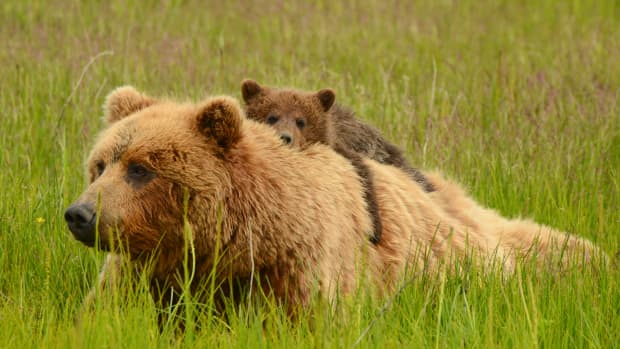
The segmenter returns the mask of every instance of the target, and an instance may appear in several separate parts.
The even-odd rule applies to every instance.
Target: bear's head
[[[270,125],[277,130],[283,142],[293,146],[304,147],[311,144],[318,143],[332,145],[333,134],[331,115],[329,111],[335,100],[335,93],[330,89],[323,89],[317,92],[306,92],[287,89],[277,89],[265,87],[252,80],[243,80],[242,85],[242,96],[246,106],[246,114],[248,118]]]
[[[198,104],[180,104],[148,97],[138,92],[133,87],[123,87],[115,90],[108,96],[104,108],[108,127],[102,131],[87,160],[88,187],[81,195],[65,212],[65,219],[75,238],[88,246],[96,246],[108,250],[123,248],[133,256],[150,252],[157,248],[172,248],[183,242],[184,223],[205,225],[209,221],[208,214],[225,194],[230,182],[229,174],[226,170],[226,159],[241,137],[242,112],[236,100],[228,97],[215,97]]]

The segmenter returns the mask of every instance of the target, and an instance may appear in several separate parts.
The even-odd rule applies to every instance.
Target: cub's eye
[[[296,125],[299,129],[303,129],[306,125],[306,121],[304,119],[300,118],[299,118],[297,119],[296,120]]]
[[[138,164],[133,164],[133,163],[129,165],[127,170],[127,174],[130,178],[138,180],[145,179],[153,174],[143,166]]]
[[[103,173],[105,169],[105,163],[102,161],[98,161],[96,164],[96,166],[97,176],[101,176]]]
[[[267,124],[272,125],[276,123],[279,120],[278,116],[274,115],[271,115],[267,117],[266,122]]]

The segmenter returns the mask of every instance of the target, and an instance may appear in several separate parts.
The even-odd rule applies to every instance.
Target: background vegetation
[[[294,2],[290,1],[109,1],[75,2],[59,0],[30,2],[11,0],[0,3],[0,250],[0,347],[343,347],[620,347],[620,273],[615,265],[596,273],[582,271],[561,276],[541,275],[527,265],[508,281],[490,277],[476,284],[461,277],[432,277],[412,281],[398,295],[380,301],[358,296],[343,304],[348,316],[332,315],[319,303],[312,308],[315,319],[291,326],[281,310],[267,305],[244,307],[230,314],[227,324],[193,309],[201,324],[180,335],[170,325],[159,331],[156,310],[144,294],[116,301],[120,306],[101,307],[79,324],[74,322],[85,294],[94,282],[104,256],[75,242],[64,223],[63,211],[84,188],[83,162],[101,123],[103,97],[116,86],[130,83],[151,94],[196,99],[216,93],[238,96],[241,79],[252,78],[269,85],[316,89],[330,86],[337,91],[337,100],[383,131],[386,137],[403,147],[412,163],[424,169],[438,169],[463,183],[478,200],[508,216],[523,216],[592,239],[612,256],[620,245],[620,3],[612,0],[533,1],[395,1],[387,0]]]

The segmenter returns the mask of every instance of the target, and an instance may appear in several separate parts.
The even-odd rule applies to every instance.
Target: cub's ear
[[[258,94],[262,92],[262,88],[256,81],[249,79],[245,79],[242,83],[241,87],[243,99],[246,104],[254,97],[258,95]]]
[[[156,100],[138,92],[133,86],[123,86],[115,89],[107,96],[104,106],[104,119],[111,124],[121,119],[138,111],[156,103]]]
[[[333,90],[329,89],[322,89],[316,93],[316,95],[324,111],[328,111],[332,106],[334,104],[335,98],[335,93]]]
[[[199,132],[206,137],[215,141],[217,145],[225,151],[229,149],[240,139],[241,135],[242,112],[239,103],[235,99],[225,96],[219,96],[208,99],[199,109],[197,117],[197,125]]]

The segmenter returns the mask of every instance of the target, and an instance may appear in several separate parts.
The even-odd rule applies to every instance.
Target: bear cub
[[[301,148],[311,144],[321,143],[329,146],[353,163],[365,189],[364,195],[373,223],[373,234],[370,240],[375,244],[380,241],[382,227],[374,190],[372,173],[364,163],[363,158],[368,157],[379,162],[401,168],[406,172],[428,192],[435,190],[422,173],[408,164],[400,149],[383,138],[378,130],[356,118],[353,112],[336,104],[334,90],[324,89],[314,93],[289,89],[280,89],[265,87],[252,80],[244,80],[242,84],[242,96],[246,106],[246,114],[248,118],[270,125],[276,129],[284,143]]]

